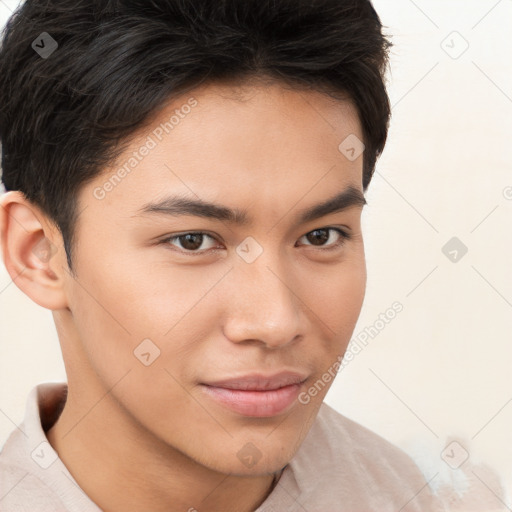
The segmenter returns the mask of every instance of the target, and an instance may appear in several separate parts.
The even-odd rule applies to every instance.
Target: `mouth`
[[[271,417],[288,411],[296,399],[307,377],[303,374],[296,372],[282,372],[276,375],[268,376],[254,374],[208,383],[202,383],[201,387],[206,396],[222,406],[245,416],[254,417]]]

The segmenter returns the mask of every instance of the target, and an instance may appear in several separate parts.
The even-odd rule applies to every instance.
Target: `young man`
[[[0,55],[0,95],[3,180],[7,193],[1,197],[0,220],[3,261],[14,282],[30,299],[53,312],[69,381],[39,384],[29,395],[24,423],[10,435],[0,455],[0,511],[198,511],[202,512],[433,511],[438,507],[422,474],[405,453],[323,403],[355,327],[365,296],[366,272],[361,221],[365,193],[386,140],[390,109],[383,81],[390,43],[382,36],[380,20],[368,0],[97,0],[27,0],[8,23]]]

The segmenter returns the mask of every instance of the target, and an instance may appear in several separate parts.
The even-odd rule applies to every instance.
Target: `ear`
[[[2,247],[2,255],[5,266],[14,283],[29,297],[36,303],[43,307],[52,310],[67,308],[67,299],[64,288],[65,276],[65,267],[59,265],[64,251],[62,240],[56,229],[52,229],[45,215],[34,205],[26,199],[21,191],[9,191],[0,197],[0,239]]]

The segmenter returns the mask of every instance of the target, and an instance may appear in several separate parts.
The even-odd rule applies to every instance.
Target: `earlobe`
[[[9,191],[0,198],[0,237],[4,264],[12,280],[28,297],[41,306],[51,310],[67,308],[67,301],[64,289],[63,274],[57,266],[59,259],[59,251],[57,245],[50,239],[51,230],[48,222],[44,221],[44,216],[39,209],[29,202],[20,191]]]

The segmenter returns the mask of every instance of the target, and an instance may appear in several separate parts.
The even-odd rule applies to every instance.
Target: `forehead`
[[[350,101],[338,101],[318,91],[291,88],[278,83],[256,85],[209,84],[174,98],[154,114],[145,126],[132,138],[129,146],[118,159],[87,186],[80,197],[83,207],[90,205],[101,210],[112,208],[133,216],[143,205],[173,193],[219,202],[246,206],[266,197],[259,205],[284,203],[284,196],[296,200],[308,193],[326,198],[350,186],[360,189],[362,180],[362,157],[350,160],[340,151],[340,145],[350,137],[363,138],[356,109]],[[104,198],[100,199],[93,193],[99,187]]]

